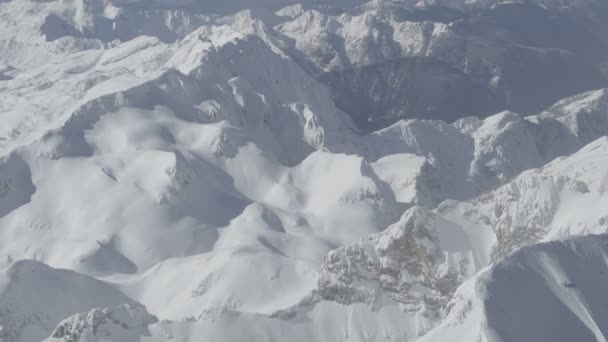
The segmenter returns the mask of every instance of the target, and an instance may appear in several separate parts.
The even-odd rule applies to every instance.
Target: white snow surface
[[[593,341],[606,341],[608,326],[603,318],[607,314],[605,304],[607,299],[603,286],[607,280],[606,259],[608,235],[590,235],[581,237],[524,247],[495,265],[483,271],[460,288],[452,303],[448,318],[420,340],[425,342],[450,340],[459,341],[484,341],[489,342],[516,341],[529,339],[537,341],[566,341],[570,340]]]
[[[605,88],[565,99],[540,114],[525,118],[507,111],[483,119],[465,118],[451,124],[438,121],[405,120],[365,136],[358,134],[348,116],[335,107],[329,89],[315,78],[316,70],[377,62],[403,55],[433,55],[435,43],[445,48],[451,34],[446,24],[398,22],[384,16],[390,2],[257,0],[253,1],[105,1],[82,0],[40,1],[0,1],[0,342],[253,341],[522,341],[606,341],[607,299],[601,286],[606,283],[606,236],[599,235],[552,243],[574,235],[608,232],[608,92]],[[335,47],[324,40],[338,35],[346,44],[331,60],[324,57]],[[393,25],[391,44],[378,34],[377,24]],[[356,8],[359,14],[337,13],[321,5]],[[560,316],[554,323],[542,309]]]

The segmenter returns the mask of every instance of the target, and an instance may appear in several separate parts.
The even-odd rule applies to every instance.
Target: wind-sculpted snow
[[[520,248],[572,235],[607,232],[608,226],[608,95],[600,69],[605,61],[601,3],[578,1],[571,12],[547,0],[539,6],[513,2],[443,2],[273,1],[12,1],[0,2],[0,258],[0,342],[75,341],[407,341],[463,334],[451,326],[465,321],[464,329],[502,320],[496,313],[511,294],[488,279],[486,288],[497,293],[499,303],[479,304],[483,294],[471,299],[473,280],[501,270],[503,259]],[[577,327],[577,319],[597,335],[601,324],[577,314],[564,316],[565,325],[584,338],[587,333]],[[509,327],[495,323],[496,336],[509,340]],[[561,27],[569,34],[553,41],[548,32]],[[513,16],[521,16],[529,38],[513,22]],[[524,301],[508,310],[525,312]],[[559,263],[559,256],[550,253],[549,261]]]
[[[523,248],[482,273],[463,287],[451,304],[451,311],[446,321],[426,336],[420,341],[471,340],[481,340],[490,342],[522,340],[527,339],[549,341],[569,341],[573,340],[604,341],[608,330],[604,318],[607,313],[604,303],[608,300],[602,286],[606,279],[606,250],[608,241],[606,235],[592,235],[561,241],[551,242]]]
[[[0,337],[2,341],[13,342],[21,342],[40,341],[49,336],[53,328],[64,318],[78,312],[87,311],[99,306],[127,304],[134,301],[106,283],[71,271],[54,269],[33,260],[20,260],[14,262],[0,273],[0,331]]]

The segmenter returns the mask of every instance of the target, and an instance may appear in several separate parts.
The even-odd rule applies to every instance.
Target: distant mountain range
[[[275,342],[436,342],[607,341],[608,332],[605,291],[608,216],[608,10],[604,0],[473,1],[455,0],[418,1],[190,0],[178,1],[96,0],[26,1],[0,1],[0,336],[0,342],[158,342],[162,341]]]

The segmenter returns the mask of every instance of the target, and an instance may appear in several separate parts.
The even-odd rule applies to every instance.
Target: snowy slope
[[[602,284],[606,282],[606,255],[607,239],[606,235],[590,235],[569,240],[546,243],[522,249],[482,273],[463,287],[452,304],[451,312],[444,322],[420,341],[473,340],[493,342],[531,339],[541,341],[570,341],[574,340],[595,341],[605,341],[608,328],[603,318],[607,314],[605,304],[607,300]]]
[[[555,160],[542,168],[524,172],[511,182],[470,202],[445,202],[436,210],[444,216],[452,219],[462,226],[475,227],[479,229],[489,229],[495,232],[497,241],[493,253],[495,258],[502,256],[521,246],[548,239],[572,235],[595,233],[604,233],[608,227],[604,208],[607,199],[605,194],[607,162],[608,140],[604,137],[593,142],[569,157]]]
[[[511,300],[510,282],[499,280],[512,261],[531,269],[530,287],[542,292],[546,283],[533,281],[537,263],[508,256],[518,248],[579,234],[605,233],[608,228],[608,95],[600,69],[604,60],[601,20],[580,24],[596,2],[579,1],[571,12],[550,1],[541,2],[546,8],[518,3],[454,2],[442,6],[406,1],[128,1],[0,1],[0,287],[0,342],[70,341],[377,341],[458,340],[459,334],[478,334],[481,323],[503,319],[494,312]],[[599,318],[584,318],[580,302],[565,303],[575,315],[564,315],[565,326],[582,338],[603,332]],[[508,16],[524,13],[541,24],[531,41],[524,42]],[[456,307],[466,307],[463,297],[475,304],[462,331],[452,329]],[[570,266],[550,244],[530,248],[549,249],[543,270]],[[408,82],[429,77],[405,61],[419,58],[432,67],[434,82]],[[570,36],[551,42],[545,33],[568,20]],[[510,326],[497,322],[490,337],[510,341]],[[462,93],[479,112],[450,110]],[[529,78],[539,79],[531,93],[510,93]],[[485,106],[479,94],[500,99],[500,106]],[[422,88],[428,102],[398,101],[416,97]],[[507,309],[515,313],[526,310],[523,299]],[[512,333],[543,334],[523,325]],[[487,284],[482,292],[472,290],[475,281]],[[363,105],[343,106],[353,96]],[[497,293],[496,301],[486,302],[485,293]],[[604,300],[591,289],[584,296]],[[540,72],[522,76],[521,67]],[[491,18],[486,34],[478,30]],[[328,81],[332,75],[348,82]]]
[[[33,260],[21,260],[2,270],[0,277],[0,320],[1,324],[0,337],[3,341],[18,341],[22,342],[39,341],[47,337],[54,327],[65,317],[77,312],[86,311],[100,306],[125,304],[134,302],[116,289],[101,281],[67,270],[54,269]]]

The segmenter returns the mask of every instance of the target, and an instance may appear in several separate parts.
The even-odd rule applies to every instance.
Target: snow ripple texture
[[[469,1],[245,0],[60,0],[0,0],[0,329],[0,342],[319,341],[393,342],[486,341],[607,341],[606,284],[608,216],[608,54],[608,6],[601,0]]]

